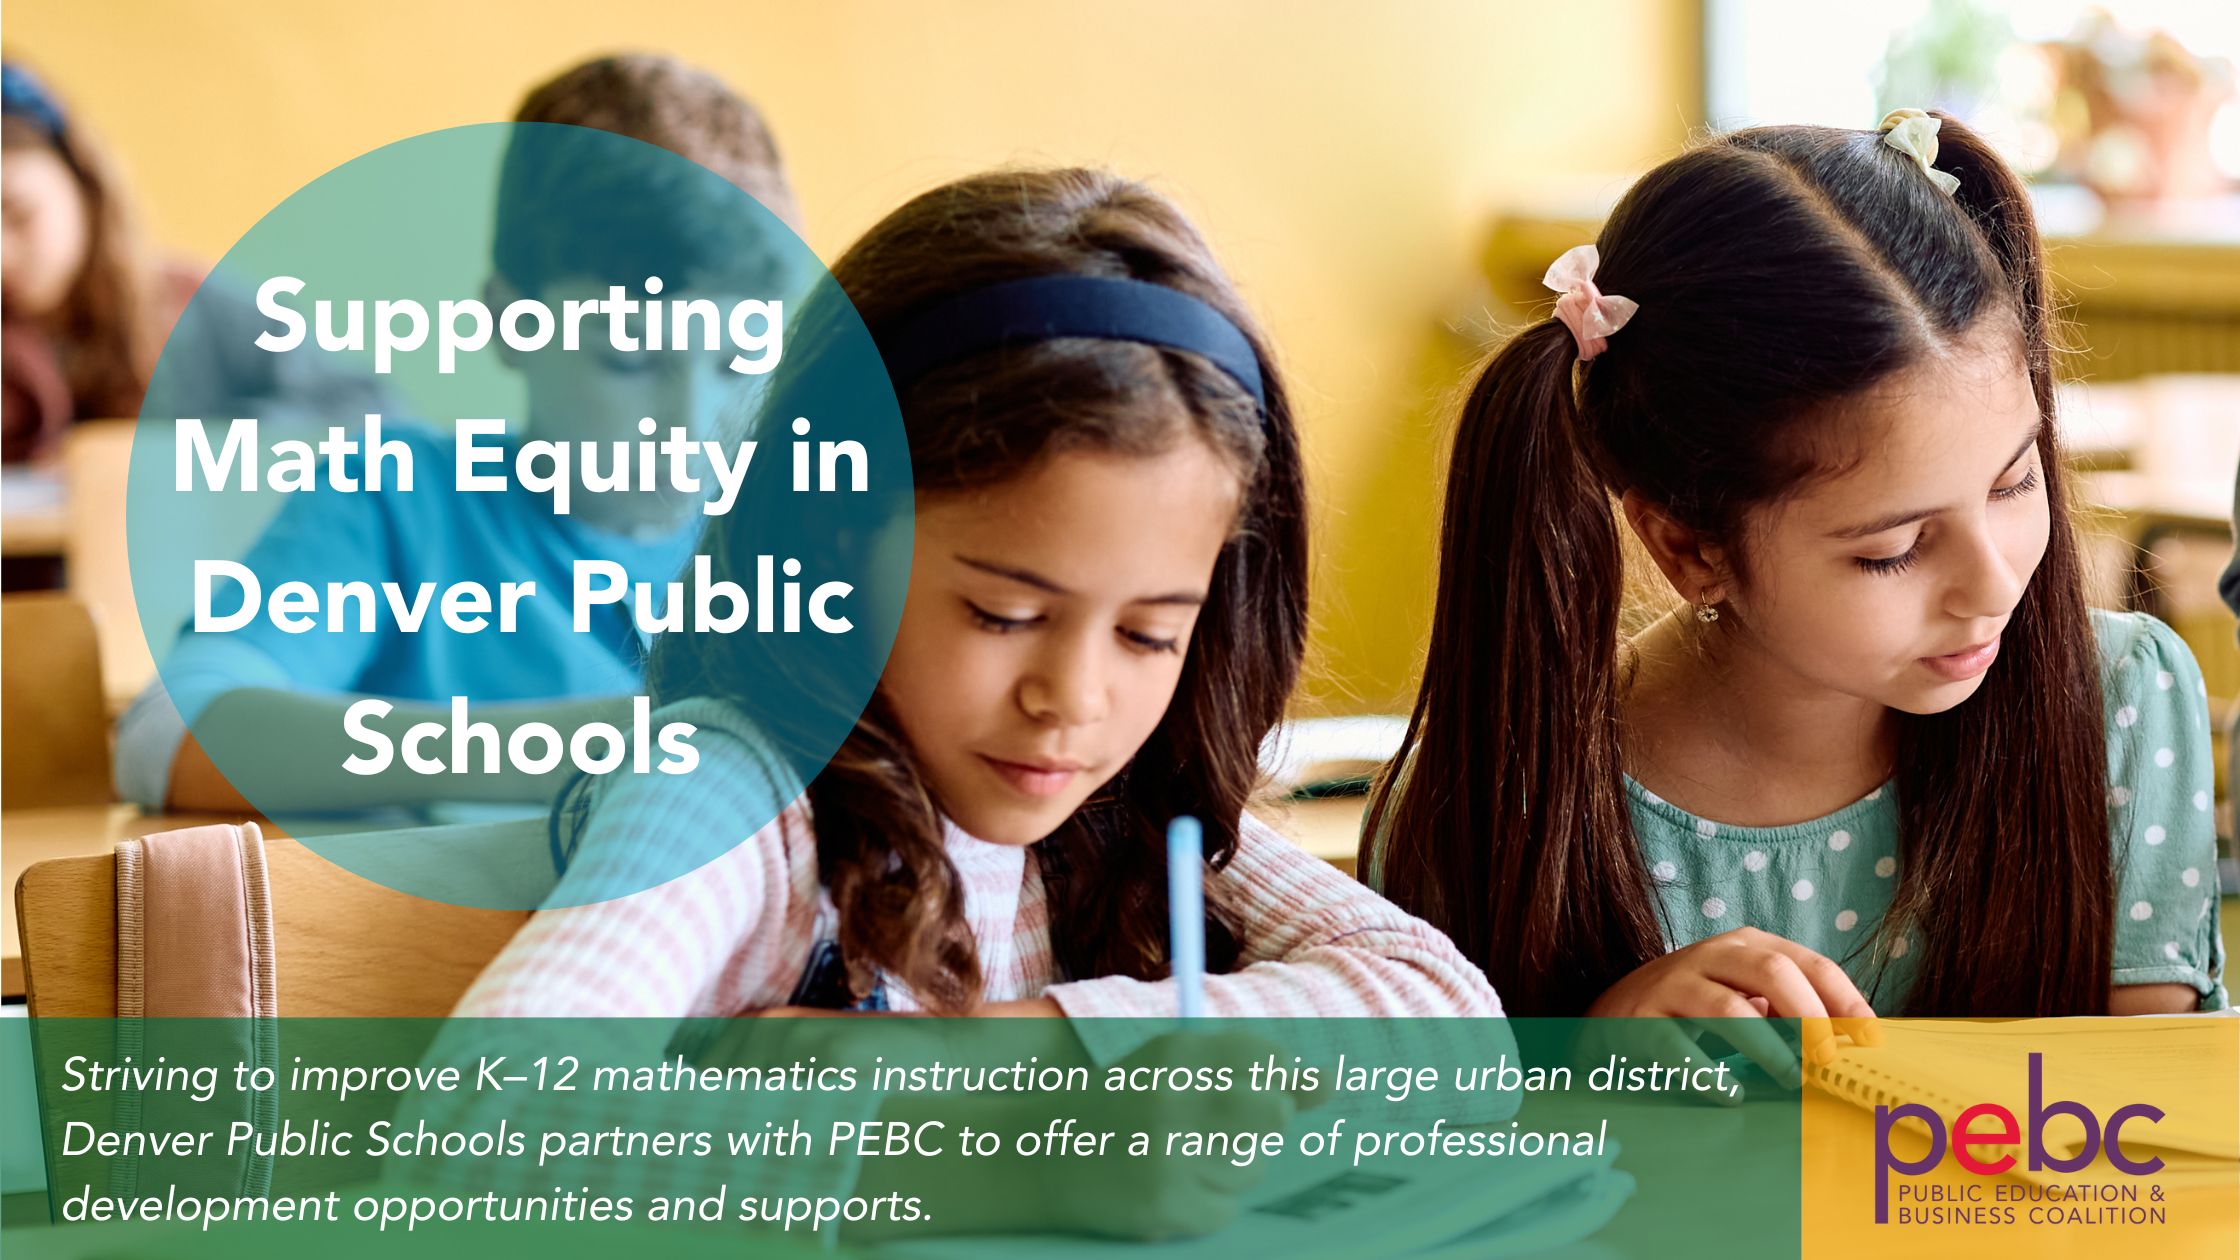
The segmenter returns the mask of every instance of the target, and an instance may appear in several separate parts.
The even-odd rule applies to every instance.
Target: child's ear
[[[494,322],[499,319],[505,307],[524,297],[509,280],[494,271],[486,280],[482,292],[482,301],[491,313]],[[500,360],[507,368],[517,371],[523,370],[522,352],[509,345],[502,336],[493,336],[492,342],[498,353]]]
[[[1728,567],[1724,550],[1637,493],[1628,490],[1619,502],[1630,526],[1676,593],[1691,604],[1722,602],[1727,597]]]

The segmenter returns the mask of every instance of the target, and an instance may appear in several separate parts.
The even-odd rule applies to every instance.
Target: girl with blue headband
[[[1045,1062],[1122,1062],[1140,1047],[1105,1016],[1171,1017],[1175,1010],[1163,835],[1176,815],[1204,820],[1204,1006],[1209,1015],[1494,1015],[1495,993],[1441,935],[1279,836],[1246,812],[1262,740],[1283,714],[1299,670],[1307,627],[1307,528],[1299,441],[1286,392],[1236,292],[1176,207],[1141,185],[1087,170],[983,174],[922,194],[874,227],[832,270],[887,361],[909,443],[916,504],[907,596],[876,695],[839,751],[778,819],[699,871],[643,893],[585,906],[569,890],[645,860],[645,848],[753,813],[779,768],[766,749],[786,732],[745,728],[744,699],[781,661],[733,635],[662,635],[647,670],[655,700],[700,729],[696,793],[644,779],[587,789],[561,815],[568,866],[552,908],[537,914],[462,1000],[460,1015],[718,1016],[803,1008],[1067,1017]],[[1161,1213],[1117,1195],[996,1196],[993,1219],[943,1219],[944,1229],[1074,1227],[1125,1233],[1197,1233],[1226,1219],[1241,1182],[1213,1170]],[[704,542],[719,567],[752,562],[735,513]],[[1279,1128],[1291,1100],[1260,1093],[1248,1128]]]

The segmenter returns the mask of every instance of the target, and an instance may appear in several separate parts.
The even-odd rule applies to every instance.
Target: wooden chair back
[[[461,907],[415,897],[367,880],[291,838],[268,838],[265,843],[275,946],[278,1013],[282,1017],[438,1017],[448,1014],[469,985],[528,918],[528,912]],[[29,1015],[112,1018],[116,1013],[116,858],[105,854],[38,862],[27,869],[15,890]],[[541,820],[383,832],[322,839],[320,847],[353,844],[422,844],[438,846],[462,864],[531,891],[551,879]]]
[[[120,712],[155,674],[155,663],[140,621],[130,573],[125,517],[126,492],[136,420],[114,419],[83,422],[67,431],[62,456],[67,509],[64,557],[67,588],[87,605],[96,623],[110,712]]]
[[[102,664],[93,621],[85,604],[68,594],[41,592],[0,597],[0,806],[11,809],[104,803],[111,799],[109,717],[102,686]]]

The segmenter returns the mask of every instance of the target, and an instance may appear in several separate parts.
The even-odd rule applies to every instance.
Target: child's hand
[[[1878,1041],[1872,1008],[1837,963],[1797,943],[1752,927],[1742,927],[1687,946],[1637,968],[1606,991],[1587,1011],[1589,1017],[1651,1017],[1728,1020],[1716,1030],[1777,1080],[1792,1081],[1800,1075],[1796,1056],[1765,1019],[1769,1016],[1802,1020],[1805,1060],[1816,1065],[1831,1061],[1838,1052],[1837,1035],[1846,1034],[1861,1045]]]

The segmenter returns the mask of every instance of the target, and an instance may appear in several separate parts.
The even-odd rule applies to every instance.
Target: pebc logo
[[[1919,1177],[1941,1164],[1949,1147],[1953,1159],[1972,1175],[1995,1176],[2014,1168],[2017,1156],[2011,1151],[1986,1160],[1975,1148],[2014,1147],[2023,1140],[2017,1116],[2005,1106],[1980,1102],[1958,1113],[1948,1133],[1937,1111],[1917,1103],[1876,1107],[1876,1223],[1888,1223],[1890,1174]],[[2042,1053],[2028,1055],[2028,1166],[2031,1171],[2077,1172],[2091,1163],[2104,1144],[2109,1164],[2132,1177],[2151,1175],[2164,1167],[2160,1156],[2135,1161],[2124,1154],[2118,1138],[2122,1125],[2136,1117],[2159,1123],[2163,1110],[2141,1102],[2120,1107],[2107,1117],[2104,1127],[2089,1107],[2075,1101],[2044,1102]],[[1899,1120],[1914,1117],[1926,1127],[1931,1141],[1927,1154],[1913,1161],[1898,1159],[1891,1150],[1890,1137]],[[2082,1123],[2083,1138],[2072,1155],[2057,1155],[2047,1148],[2044,1137],[2047,1120],[2064,1114]]]

